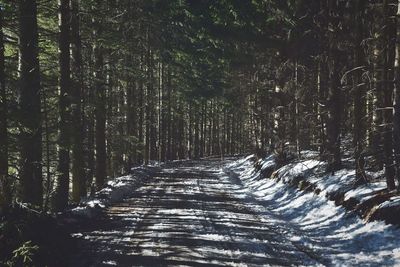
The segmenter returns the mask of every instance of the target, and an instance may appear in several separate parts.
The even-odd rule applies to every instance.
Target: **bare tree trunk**
[[[130,143],[128,154],[129,152],[127,165],[128,169],[132,167],[132,165],[137,163],[137,148],[136,144],[137,140],[136,141],[137,136],[136,132],[137,128],[136,115],[137,108],[136,103],[136,83],[132,80],[133,78],[128,75],[127,78],[128,79],[126,91],[127,91],[127,106],[126,110],[127,124],[127,134],[129,138],[129,145]]]
[[[396,17],[397,26],[396,41],[396,48],[395,46],[396,54],[394,74],[395,76],[394,93],[395,97],[394,112],[394,116],[393,120],[394,128],[393,136],[394,142],[395,160],[396,164],[396,175],[398,183],[398,188],[400,188],[400,0],[398,6]]]
[[[138,93],[138,108],[139,112],[138,129],[138,140],[140,145],[140,149],[137,156],[138,158],[138,163],[143,163],[145,158],[146,158],[146,149],[145,145],[146,143],[143,131],[143,126],[145,118],[144,97],[144,86],[143,79],[139,77],[138,88],[139,92]],[[144,59],[143,55],[141,55],[140,60],[140,69],[142,73],[143,71]]]
[[[365,161],[364,158],[363,151],[365,147],[366,131],[365,121],[366,111],[366,84],[362,79],[365,63],[365,55],[363,51],[362,43],[364,36],[364,29],[363,31],[364,20],[363,13],[364,15],[366,0],[357,0],[355,10],[357,12],[356,17],[356,25],[355,64],[355,68],[357,68],[354,87],[353,106],[354,104],[353,128],[355,153],[356,173],[356,181],[359,183],[367,183],[364,168]]]
[[[201,102],[201,119],[200,136],[201,138],[200,157],[204,157],[205,149],[205,130],[206,114],[205,116],[206,110],[205,106],[205,102],[204,98]]]
[[[188,121],[187,120],[188,125],[186,134],[187,138],[187,151],[188,157],[189,159],[193,159],[195,157],[194,152],[194,145],[195,127],[194,102],[190,100],[187,106],[187,112],[183,113],[187,113]]]
[[[213,152],[212,148],[213,140],[212,130],[213,122],[213,102],[214,101],[210,100],[209,110],[208,115],[209,113],[208,120],[209,118],[208,124],[209,122],[208,129],[208,156],[211,156]]]
[[[60,75],[59,85],[60,89],[59,102],[59,126],[58,149],[58,154],[57,185],[54,202],[54,210],[59,211],[63,210],[68,206],[69,188],[69,169],[70,159],[69,155],[70,149],[70,116],[69,112],[71,88],[70,49],[70,9],[69,0],[59,0],[59,6],[60,10],[59,19],[60,34],[59,37],[59,53]]]
[[[94,185],[93,180],[94,182],[95,162],[95,127],[94,104],[94,100],[95,96],[94,92],[94,85],[88,93],[88,97],[87,101],[89,104],[86,109],[87,115],[86,125],[87,133],[87,146],[85,151],[87,155],[87,168],[86,175],[87,186],[90,187],[91,193],[92,194],[94,189]]]
[[[168,125],[167,116],[167,97],[166,90],[168,90],[166,82],[167,78],[166,71],[169,67],[168,66],[163,64],[162,67],[161,74],[162,78],[161,93],[162,93],[161,100],[161,109],[160,107],[161,112],[160,121],[161,119],[160,128],[161,126],[160,133],[160,158],[162,162],[165,162],[167,157],[167,129]]]
[[[382,72],[381,54],[383,53],[377,45],[375,45],[374,50],[374,75],[374,83],[375,89],[373,92],[371,99],[373,113],[372,116],[372,129],[369,136],[371,149],[374,154],[374,159],[376,166],[379,170],[383,168],[383,155],[381,147],[382,141],[382,130],[381,130],[383,122],[383,113],[381,109],[383,102],[383,84],[381,80]]]
[[[38,50],[37,4],[35,0],[19,0],[19,11],[20,33],[19,37],[20,53],[20,81],[21,97],[20,101],[21,115],[21,173],[20,171],[21,197],[22,201],[41,207],[43,202],[42,173],[42,128],[41,105],[41,90]]]
[[[8,144],[7,121],[8,113],[5,80],[6,82],[5,73],[5,65],[4,67],[5,57],[4,53],[5,51],[4,45],[3,24],[3,11],[0,7],[0,216],[7,213],[12,201],[10,182],[8,175]]]
[[[392,133],[393,114],[390,108],[393,107],[393,99],[392,101],[394,82],[393,84],[394,74],[393,69],[395,57],[395,43],[394,39],[396,35],[396,25],[392,18],[393,12],[391,11],[392,7],[389,6],[389,0],[384,0],[384,15],[385,23],[384,36],[385,38],[383,43],[384,47],[383,53],[384,59],[383,73],[382,76],[384,84],[383,91],[384,89],[384,108],[383,115],[384,119],[383,136],[384,161],[386,181],[388,189],[391,190],[395,189],[395,183],[394,179],[395,175],[395,171],[393,157],[393,138]]]
[[[178,102],[178,125],[176,134],[175,139],[177,144],[178,154],[178,159],[185,159],[186,157],[185,149],[186,145],[185,146],[186,141],[185,134],[185,123],[183,109],[184,111],[184,105],[182,99],[179,99]]]
[[[148,90],[148,95],[149,103],[148,101],[149,109],[149,118],[150,130],[149,135],[150,133],[149,140],[149,150],[150,154],[149,156],[151,160],[157,160],[158,158],[157,147],[157,133],[156,110],[156,100],[155,102],[156,96],[156,91],[154,88],[154,55],[152,50],[150,50],[149,58],[148,73],[149,71]]]
[[[151,57],[152,56],[150,47],[149,34],[150,29],[147,29],[147,33],[146,39],[147,37],[146,64],[147,69],[146,74],[146,105],[145,103],[146,108],[145,131],[145,141],[144,156],[144,160],[145,164],[149,164],[151,157],[151,148],[152,142],[151,138],[152,118],[151,119],[152,113],[151,100],[153,96],[152,94],[153,88],[152,74]]]
[[[95,142],[96,146],[95,179],[97,189],[100,189],[104,186],[106,178],[107,163],[106,148],[106,138],[105,134],[106,128],[106,88],[104,80],[104,50],[100,42],[102,31],[101,21],[95,21],[94,38],[95,38],[94,49],[94,58],[95,62],[94,64],[95,72],[94,70],[95,81],[94,85],[95,95],[94,99],[95,101]],[[96,4],[100,5],[99,2]]]
[[[72,130],[71,132],[72,136],[72,200],[75,202],[79,202],[81,198],[86,196],[87,194],[86,180],[84,166],[85,166],[83,148],[83,135],[82,112],[82,106],[81,101],[84,88],[83,77],[82,54],[81,50],[82,48],[80,33],[80,17],[79,12],[80,0],[71,0],[71,7],[72,11],[71,22],[71,32],[72,54],[72,63],[71,68],[72,72],[73,84],[71,88],[72,108],[72,124],[71,122]]]
[[[172,75],[171,71],[171,67],[168,68],[167,77],[167,100],[168,104],[167,113],[167,119],[166,117],[167,123],[167,137],[166,152],[166,156],[167,160],[172,160],[172,151],[173,142],[172,123],[173,125],[172,117],[173,119],[172,110],[172,93],[171,95],[172,89],[172,80],[171,75]]]
[[[50,145],[51,147],[50,140],[50,136],[49,117],[48,104],[45,100],[44,102],[43,109],[44,121],[45,141],[46,167],[45,192],[44,191],[45,196],[43,210],[48,211],[50,202],[53,196],[51,195],[53,187],[53,182],[51,171],[51,162]],[[43,99],[47,99],[44,91],[43,94]]]
[[[328,94],[328,118],[326,126],[327,137],[328,139],[327,145],[328,159],[328,167],[326,171],[333,172],[341,168],[341,157],[340,146],[341,142],[340,139],[342,102],[341,98],[340,89],[340,81],[338,67],[338,61],[335,54],[333,57],[330,61],[331,61],[330,77],[330,82]]]
[[[197,102],[194,106],[194,129],[194,157],[195,159],[199,159],[200,157],[200,118],[199,105]]]
[[[318,95],[319,103],[317,108],[318,120],[318,124],[319,132],[318,136],[319,144],[319,151],[321,159],[324,160],[326,155],[326,130],[325,132],[326,124],[326,119],[325,112],[322,106],[322,105],[326,100],[326,78],[327,80],[326,73],[325,62],[321,59],[319,59],[318,66],[318,79],[317,77]]]
[[[341,90],[339,65],[341,53],[338,49],[337,36],[340,27],[339,26],[336,18],[338,15],[339,10],[338,3],[334,1],[329,1],[329,6],[327,7],[329,23],[333,29],[331,33],[334,41],[329,45],[328,52],[328,62],[329,76],[328,97],[327,103],[328,111],[328,116],[326,126],[327,140],[327,150],[328,162],[327,171],[333,172],[341,168],[341,151],[340,147],[341,143],[340,136],[342,124],[342,115],[343,107]]]

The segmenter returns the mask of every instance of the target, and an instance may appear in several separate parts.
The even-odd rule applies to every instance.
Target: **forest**
[[[304,151],[317,151],[319,160],[327,162],[325,173],[334,173],[345,167],[355,169],[354,185],[368,184],[371,179],[367,171],[381,171],[387,190],[393,192],[400,187],[400,4],[394,0],[167,0],[0,0],[0,216],[4,222],[18,206],[39,213],[53,214],[64,211],[93,195],[115,177],[129,174],[133,167],[185,159],[218,158],[255,153],[259,158],[273,153],[281,167]],[[351,157],[350,161],[343,162],[344,157]]]

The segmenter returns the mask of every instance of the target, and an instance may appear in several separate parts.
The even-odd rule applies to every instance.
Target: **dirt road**
[[[70,266],[240,266],[280,266],[319,265],[320,261],[316,255],[289,240],[286,235],[289,226],[268,211],[268,207],[257,201],[246,193],[238,180],[225,174],[221,169],[229,161],[207,160],[176,163],[160,168],[152,178],[146,179],[130,198],[107,209],[102,217],[93,219],[92,223],[75,233],[80,253],[71,262]]]

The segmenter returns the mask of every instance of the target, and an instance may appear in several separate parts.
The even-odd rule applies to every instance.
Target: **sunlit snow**
[[[101,266],[118,266],[126,261],[136,262],[134,266],[165,266],[169,265],[190,266],[267,266],[284,265],[307,266],[400,266],[400,230],[382,222],[365,223],[359,217],[326,199],[326,192],[349,186],[345,198],[367,199],[372,191],[379,190],[383,185],[379,182],[353,189],[354,174],[353,170],[342,170],[333,174],[318,175],[325,164],[314,159],[315,153],[310,151],[302,153],[303,160],[280,168],[274,174],[277,179],[262,178],[262,171],[275,166],[275,156],[270,156],[259,162],[260,170],[255,170],[252,156],[225,163],[208,163],[186,166],[184,162],[174,162],[171,166],[141,167],[133,171],[131,175],[118,178],[79,207],[73,210],[73,215],[96,216],[96,210],[104,210],[111,221],[107,222],[107,227],[86,232],[77,232],[72,236],[87,243]],[[318,184],[322,191],[319,195],[298,190],[285,184],[299,175],[307,175],[309,180]],[[380,206],[396,205],[400,202],[400,197],[394,197]]]
[[[335,206],[333,202],[327,200],[324,193],[317,195],[288,187],[283,181],[291,180],[297,175],[302,174],[306,171],[313,171],[322,163],[315,160],[308,160],[288,165],[276,171],[283,180],[269,179],[259,179],[259,173],[253,171],[253,163],[249,157],[233,163],[226,168],[230,173],[235,172],[239,175],[240,180],[249,193],[261,201],[265,201],[266,207],[293,228],[298,230],[294,233],[288,232],[289,239],[295,242],[299,242],[311,248],[324,258],[329,259],[330,264],[338,266],[400,266],[400,230],[393,226],[387,225],[383,222],[376,222],[366,223],[354,214],[347,212],[344,208]],[[319,187],[325,192],[341,188],[354,182],[354,170],[341,170],[332,175],[320,177],[310,175],[310,181],[317,182]],[[349,190],[345,195],[346,199],[352,197],[362,200],[367,199],[372,192],[385,188],[385,183],[377,182]],[[381,207],[400,204],[400,197],[393,197],[390,201],[384,202]],[[263,159],[262,166],[272,166],[273,158]]]

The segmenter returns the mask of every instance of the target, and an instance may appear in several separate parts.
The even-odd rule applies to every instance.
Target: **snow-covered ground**
[[[378,182],[355,188],[353,186],[355,174],[353,170],[342,170],[332,175],[318,175],[323,171],[324,163],[313,159],[309,155],[305,155],[306,159],[285,166],[275,171],[273,175],[274,179],[263,178],[263,172],[275,165],[274,157],[270,156],[258,162],[258,171],[254,167],[253,156],[241,159],[226,166],[225,171],[237,183],[242,185],[242,193],[251,194],[259,201],[272,213],[279,217],[284,223],[288,225],[288,229],[296,229],[288,232],[288,236],[293,242],[297,242],[313,251],[323,258],[329,261],[325,264],[337,266],[400,266],[400,230],[396,227],[378,221],[366,223],[353,212],[346,211],[343,207],[337,206],[326,198],[327,193],[336,191],[347,187],[344,196],[345,200],[351,197],[363,201],[371,197],[372,193],[385,188],[385,183]],[[321,191],[318,195],[313,192],[301,191],[287,185],[298,176],[307,177],[309,182],[316,184]],[[399,197],[394,197],[388,201],[384,202],[380,206],[392,205],[400,201]]]
[[[352,198],[362,201],[369,199],[373,192],[385,188],[385,184],[377,180],[369,185],[354,187],[354,171],[344,169],[332,175],[324,173],[325,163],[315,160],[313,152],[303,152],[303,160],[288,164],[276,170],[274,156],[259,160],[255,166],[253,156],[224,162],[203,160],[171,163],[166,165],[133,168],[131,175],[121,177],[109,182],[106,188],[102,190],[70,212],[74,215],[84,216],[92,221],[92,228],[73,233],[74,237],[80,240],[82,253],[71,266],[86,266],[90,262],[102,263],[102,266],[151,266],[175,264],[225,266],[272,266],[277,265],[326,266],[400,266],[400,230],[396,227],[378,221],[366,223],[359,216],[327,199],[326,194],[344,189],[344,200]],[[292,185],[300,176],[318,187],[320,191],[317,195],[314,190],[300,190]],[[379,205],[383,207],[394,205],[400,201],[400,197],[393,197]],[[106,216],[100,224],[97,215],[100,210],[105,211]],[[273,179],[263,178],[272,171]]]
[[[86,200],[82,201],[79,206],[67,211],[67,213],[76,216],[80,216],[84,217],[91,218],[95,217],[100,211],[109,206],[113,204],[121,201],[129,196],[134,193],[134,189],[139,186],[142,181],[150,176],[156,168],[154,164],[151,166],[143,166],[132,168],[130,175],[119,177],[111,181],[108,181],[106,186],[101,190],[97,192],[91,197]]]
[[[324,260],[305,246],[292,227],[267,210],[263,205],[243,190],[242,186],[232,181],[230,176],[223,172],[223,168],[228,162],[216,160],[185,161],[181,164],[167,164],[141,182],[124,201],[112,204],[105,208],[103,216],[94,218],[82,228],[75,229],[71,236],[77,239],[78,251],[69,266],[94,266],[226,266],[238,267],[247,266],[319,266]]]

